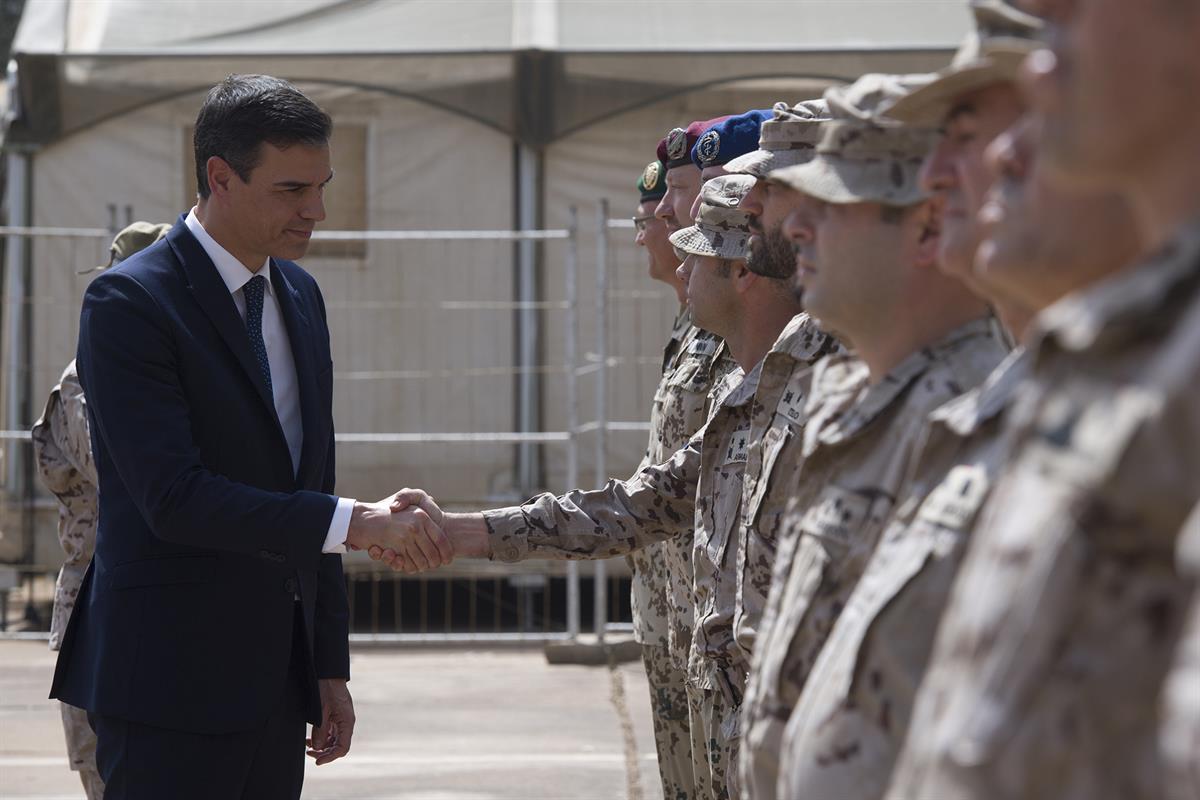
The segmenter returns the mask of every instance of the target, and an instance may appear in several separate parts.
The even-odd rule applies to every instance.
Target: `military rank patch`
[[[703,165],[708,166],[717,158],[720,150],[721,142],[719,133],[715,130],[710,130],[701,137],[697,143],[696,148],[696,152],[699,159]]]
[[[685,129],[681,128],[673,128],[667,136],[666,143],[666,147],[668,156],[672,161],[687,157],[687,134]]]

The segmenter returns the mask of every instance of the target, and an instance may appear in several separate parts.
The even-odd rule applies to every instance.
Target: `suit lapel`
[[[210,320],[239,363],[243,371],[269,412],[281,441],[286,444],[271,394],[268,390],[257,361],[252,352],[244,322],[238,312],[232,297],[215,266],[202,247],[187,228],[182,218],[166,236],[181,264],[189,287],[198,304]]]
[[[274,289],[288,334],[294,361],[301,409],[303,433],[301,456],[297,473],[297,487],[312,485],[308,481],[314,476],[308,475],[314,464],[314,449],[324,443],[317,434],[320,429],[321,413],[317,380],[317,367],[313,347],[314,332],[300,295],[273,260],[271,275]]]

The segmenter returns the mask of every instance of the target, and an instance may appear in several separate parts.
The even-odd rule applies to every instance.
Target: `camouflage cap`
[[[1020,67],[1026,56],[1038,46],[1044,23],[1041,19],[1017,9],[1005,0],[969,0],[976,26],[960,47],[950,65],[932,76],[929,84],[897,101],[883,112],[889,117],[907,124],[940,126],[951,109],[955,100],[965,94],[996,84],[1016,81]]]
[[[637,187],[640,197],[640,202],[659,200],[666,194],[665,168],[662,162],[656,160],[646,165],[637,182]]]
[[[849,120],[834,120],[827,123],[815,157],[807,163],[771,172],[768,178],[828,203],[841,204],[871,202],[894,206],[912,206],[928,197],[919,184],[918,177],[922,164],[938,137],[935,130],[884,123]]]
[[[928,76],[870,73],[851,84],[830,89],[824,94],[832,119],[823,124],[823,133],[812,159],[807,163],[770,172],[768,178],[830,203],[874,202],[897,206],[909,206],[926,198],[919,185],[918,176],[923,162],[936,140],[936,130],[902,125],[877,120],[877,112],[929,81]]]
[[[94,269],[105,269],[113,266],[123,260],[155,243],[166,236],[173,225],[166,223],[155,224],[142,221],[138,221],[131,224],[118,233],[110,245],[110,258],[107,264],[98,266]]]
[[[933,76],[925,73],[907,74],[867,73],[848,85],[835,86],[827,90],[824,95],[831,119],[870,122],[876,121],[882,110],[892,107],[903,98],[926,86],[933,80]]]
[[[722,175],[705,182],[701,189],[699,211],[694,225],[677,231],[670,235],[670,242],[678,249],[690,254],[736,260],[746,259],[750,233],[748,213],[740,208],[740,204],[755,182],[753,177],[745,175]]]
[[[784,102],[776,102],[772,110],[772,119],[763,122],[760,132],[758,149],[730,161],[724,166],[727,172],[763,178],[772,170],[803,163],[811,158],[821,133],[820,123],[828,119],[828,109],[824,99],[803,101],[793,107]]]

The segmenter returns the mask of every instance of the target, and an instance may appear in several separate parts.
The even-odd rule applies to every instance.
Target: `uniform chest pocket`
[[[712,356],[697,355],[689,353],[672,373],[667,383],[669,389],[679,392],[706,393],[711,387],[712,382],[711,377],[713,361]]]
[[[732,432],[722,451],[717,453],[720,466],[717,474],[713,476],[708,503],[710,511],[707,515],[708,538],[705,547],[707,557],[713,565],[721,566],[730,540],[739,523],[738,511],[741,504],[741,493],[750,442],[750,426],[748,420]]]
[[[819,542],[826,548],[840,553],[851,547],[874,515],[873,508],[876,504],[869,494],[829,485],[822,492],[817,501],[804,512],[800,524],[800,533]]]

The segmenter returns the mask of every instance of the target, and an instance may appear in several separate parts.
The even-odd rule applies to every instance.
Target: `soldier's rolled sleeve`
[[[694,523],[696,489],[700,467],[701,431],[667,462],[645,469],[627,481],[610,480],[601,490],[575,491],[557,497],[549,493],[540,494],[523,505],[484,512],[493,561],[513,562],[529,558],[562,559],[601,559],[625,554],[645,546],[691,531]]]

